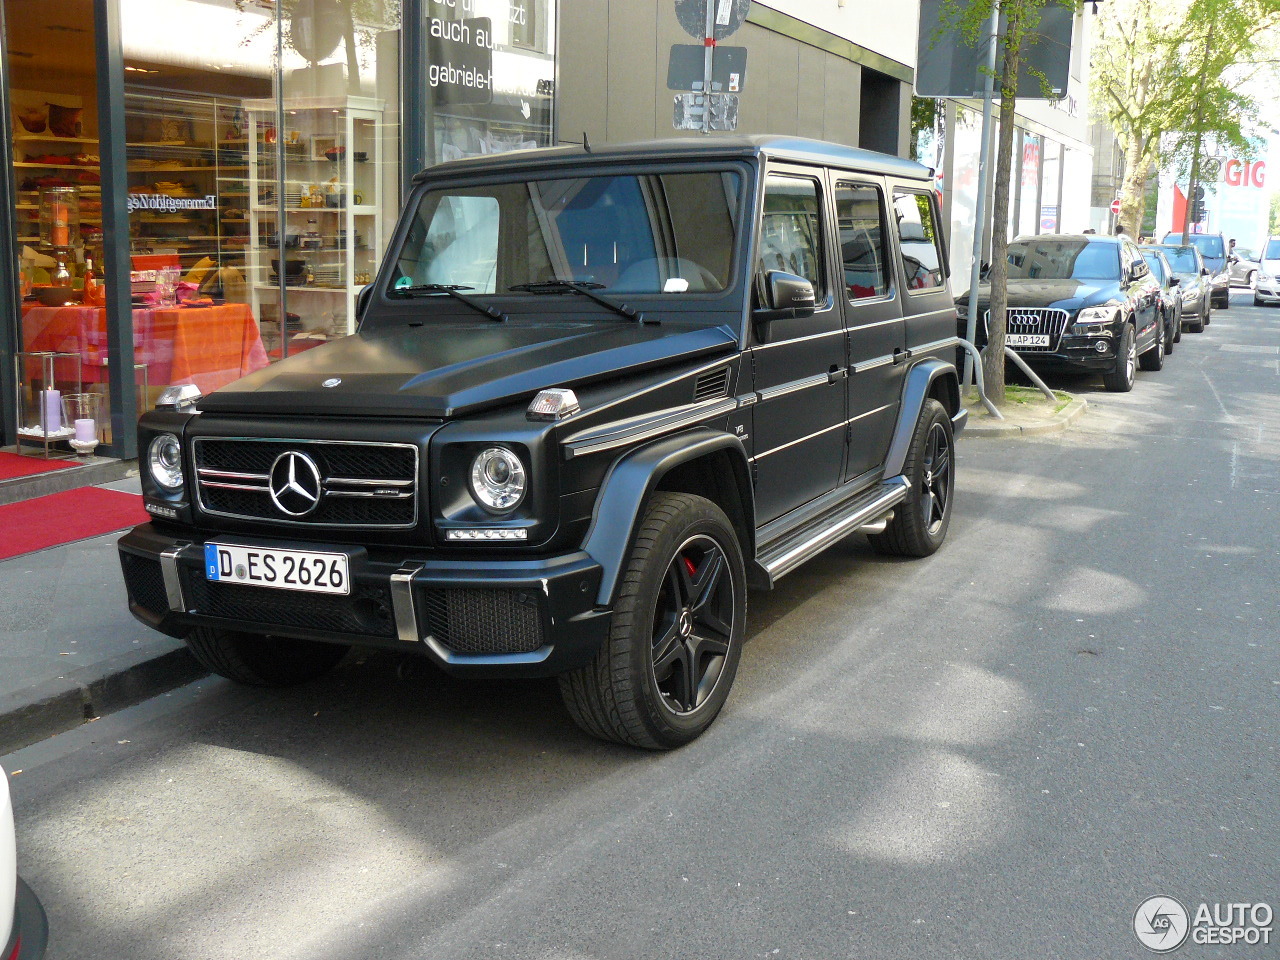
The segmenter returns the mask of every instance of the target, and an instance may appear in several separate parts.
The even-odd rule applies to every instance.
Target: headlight
[[[1113,304],[1082,309],[1073,324],[1071,331],[1074,335],[1089,336],[1110,336],[1109,325],[1116,319],[1117,309]]]
[[[471,487],[473,495],[479,504],[490,511],[505,513],[514,509],[522,500],[526,491],[526,470],[520,458],[504,447],[491,447],[480,453],[473,462],[471,470]]]
[[[155,437],[148,448],[148,464],[152,479],[163,489],[171,493],[180,491],[183,486],[183,477],[180,442],[175,435],[166,433]]]

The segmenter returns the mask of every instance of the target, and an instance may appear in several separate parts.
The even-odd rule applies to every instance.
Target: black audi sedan
[[[1138,364],[1145,370],[1160,370],[1166,357],[1159,286],[1137,245],[1127,237],[1061,234],[1019,238],[1009,244],[1008,306],[1006,343],[1036,370],[1101,373],[1107,390],[1125,393],[1132,389]],[[978,347],[985,345],[990,286],[983,282],[977,293],[981,320],[976,337]],[[962,319],[967,313],[968,293],[958,301]]]

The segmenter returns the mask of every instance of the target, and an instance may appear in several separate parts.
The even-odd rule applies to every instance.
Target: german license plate
[[[1049,335],[1045,334],[1008,334],[1006,337],[1006,344],[1011,347],[1028,346],[1038,346],[1045,347],[1049,346]]]
[[[309,592],[346,595],[350,593],[348,563],[348,557],[344,554],[206,543],[205,548],[205,571],[207,580]]]

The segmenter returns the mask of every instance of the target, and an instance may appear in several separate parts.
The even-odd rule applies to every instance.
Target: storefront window
[[[1024,131],[1021,138],[1022,143],[1019,188],[1019,214],[1016,235],[1034,235],[1039,233],[1039,196],[1042,144],[1041,137]]]
[[[1043,158],[1039,215],[1040,219],[1038,233],[1057,233],[1060,228],[1060,202],[1061,192],[1062,148],[1060,144],[1045,140]]]
[[[552,144],[556,6],[553,0],[425,0],[423,63],[426,83],[426,139],[428,163]]]

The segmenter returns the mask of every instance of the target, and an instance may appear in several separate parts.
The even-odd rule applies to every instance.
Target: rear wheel
[[[247,685],[265,687],[282,687],[295,685],[315,679],[330,671],[347,653],[349,646],[295,638],[271,637],[241,632],[208,628],[196,628],[184,640],[199,663],[217,675]]]
[[[951,517],[954,486],[954,439],[951,419],[939,401],[927,399],[918,420],[904,466],[904,474],[910,483],[910,494],[894,512],[894,517],[882,533],[869,535],[869,541],[878,552],[891,555],[922,557],[934,554],[944,541]]]
[[[1125,322],[1114,369],[1103,376],[1104,386],[1109,392],[1128,392],[1133,389],[1136,373],[1136,346],[1134,329],[1132,324]]]
[[[1157,336],[1155,344],[1140,356],[1139,360],[1141,369],[1145,371],[1156,372],[1163,368],[1165,357],[1165,336]]]
[[[690,494],[659,492],[650,500],[636,535],[613,614],[610,635],[590,665],[559,677],[561,695],[575,723],[592,736],[649,749],[670,749],[691,741],[709,728],[725,702],[735,676],[745,632],[746,602],[745,566],[735,532],[722,510],[709,500]]]

